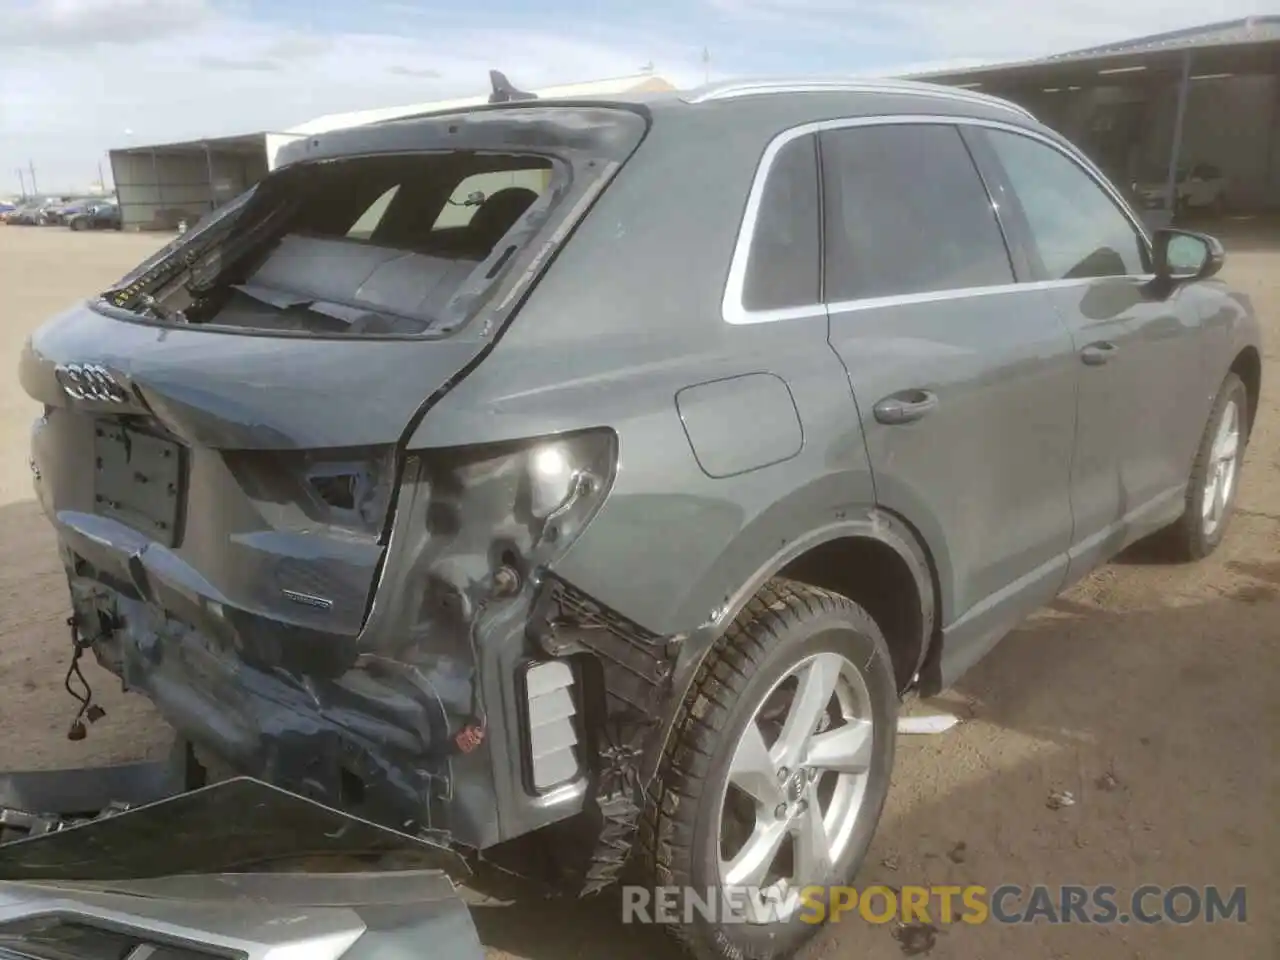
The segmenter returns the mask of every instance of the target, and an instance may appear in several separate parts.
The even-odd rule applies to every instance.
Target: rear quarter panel
[[[414,449],[535,436],[594,426],[611,426],[620,437],[617,479],[598,515],[555,567],[557,573],[608,606],[659,634],[685,633],[703,624],[773,556],[799,535],[874,504],[870,473],[845,370],[827,343],[827,317],[746,326],[727,325],[720,316],[723,289],[750,183],[775,121],[733,123],[713,110],[664,115],[568,243],[489,357],[428,414],[409,443]],[[789,412],[777,391],[763,389],[738,407],[699,386],[746,376],[753,384],[780,383],[795,405]],[[720,437],[712,437],[705,406],[693,413],[686,402],[693,387],[711,397]]]

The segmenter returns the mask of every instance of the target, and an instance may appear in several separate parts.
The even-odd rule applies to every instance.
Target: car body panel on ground
[[[56,956],[153,953],[193,960],[229,955],[262,958],[292,951],[315,957],[379,960],[402,956],[429,941],[433,955],[453,960],[477,960],[484,955],[473,923],[448,871],[465,877],[466,865],[448,850],[365,821],[249,778],[237,778],[0,845],[0,957],[41,960],[60,947]]]

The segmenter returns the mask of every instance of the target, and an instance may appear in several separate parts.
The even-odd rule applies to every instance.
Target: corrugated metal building
[[[278,149],[285,143],[327,131],[411,115],[477,105],[487,102],[487,95],[322,116],[284,131],[116,149],[110,152],[110,161],[125,229],[174,229],[182,219],[192,223],[257,182],[273,167]],[[540,97],[571,97],[668,90],[674,87],[662,77],[646,74],[534,90]]]
[[[1259,16],[1145,37],[1031,61],[920,75],[918,79],[977,89],[1016,101],[1076,142],[1119,183],[1129,185],[1155,177],[1164,187],[1164,208],[1172,207],[1175,179],[1180,182],[1198,167],[1216,169],[1225,181],[1225,209],[1241,212],[1280,208],[1280,16]]]

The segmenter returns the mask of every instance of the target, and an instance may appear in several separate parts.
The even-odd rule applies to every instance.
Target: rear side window
[[[529,194],[540,195],[549,183],[550,169],[536,167],[526,168],[509,171],[475,174],[460,182],[433,225],[436,230],[467,226],[488,197],[500,191],[512,189],[525,191]]]
[[[1048,280],[1137,275],[1147,272],[1147,251],[1140,234],[1105,190],[1080,165],[1055,148],[1024,135],[992,130],[984,131],[1024,212],[1033,241]]]
[[[989,196],[957,128],[942,124],[906,124],[845,128],[821,133],[825,215],[826,299],[831,302],[1008,284],[1015,280],[1006,245]]]
[[[820,301],[820,235],[818,173],[815,136],[806,135],[786,143],[774,159],[764,187],[754,229],[744,282],[743,305],[748,310],[766,310],[817,305]]]
[[[385,213],[388,207],[395,197],[399,189],[398,185],[391,187],[381,195],[366,209],[349,229],[346,234],[347,238],[369,240]]]

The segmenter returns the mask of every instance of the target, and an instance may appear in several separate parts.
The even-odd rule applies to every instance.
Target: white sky
[[[677,85],[693,85],[703,78],[702,50],[712,51],[711,76],[751,74],[905,72],[933,66],[1020,59],[1187,26],[1263,13],[1265,0],[1058,0],[650,0],[643,4],[613,0],[499,0],[481,5],[339,0],[0,0],[0,195],[18,191],[17,167],[33,162],[42,191],[82,189],[94,179],[109,147],[284,128],[325,113],[480,93],[487,87],[487,69],[500,68],[519,86],[534,87],[636,73],[646,62]]]

